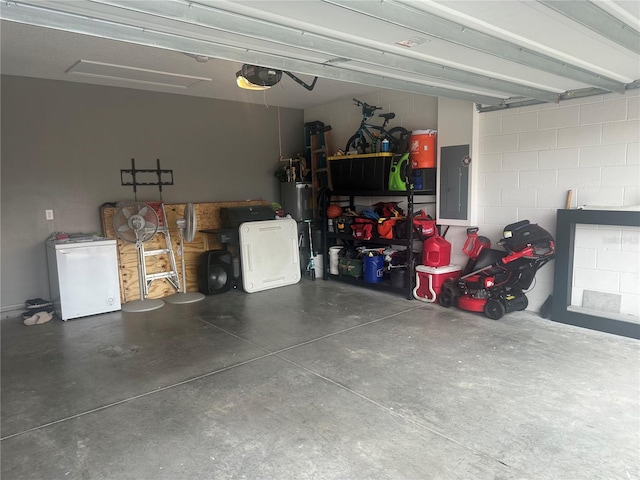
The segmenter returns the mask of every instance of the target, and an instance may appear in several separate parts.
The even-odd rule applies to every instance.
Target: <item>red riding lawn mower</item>
[[[505,250],[490,249],[491,245],[489,239],[477,235],[478,228],[467,229],[468,238],[462,251],[470,257],[461,278],[448,280],[443,284],[439,299],[440,305],[447,307],[456,306],[461,309],[476,312],[484,312],[486,316],[497,321],[506,313],[527,309],[528,300],[524,292],[531,286],[537,271],[554,257],[555,245],[552,236],[544,229],[536,224],[531,224],[527,219],[504,227],[503,238],[498,242]]]

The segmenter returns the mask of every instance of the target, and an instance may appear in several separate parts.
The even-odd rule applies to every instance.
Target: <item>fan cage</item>
[[[114,216],[113,223],[114,230],[119,239],[132,243],[145,242],[151,239],[157,232],[160,225],[162,216],[158,216],[157,210],[153,206],[143,202],[136,202],[123,205],[117,210]],[[145,225],[137,232],[131,225],[133,216],[139,216],[145,221]],[[162,208],[160,203],[160,209]]]

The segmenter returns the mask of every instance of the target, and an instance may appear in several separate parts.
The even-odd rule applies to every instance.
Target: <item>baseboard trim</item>
[[[3,320],[20,316],[21,312],[25,310],[24,302],[21,304],[0,306],[0,319]]]

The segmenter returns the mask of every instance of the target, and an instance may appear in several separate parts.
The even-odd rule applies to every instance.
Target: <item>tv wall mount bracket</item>
[[[137,169],[135,166],[135,159],[131,158],[131,169],[121,169],[121,186],[133,186],[135,200],[137,201],[137,186],[158,186],[160,194],[160,200],[162,200],[162,187],[168,185],[173,185],[173,170],[161,169],[159,159],[156,160],[156,169]],[[145,179],[149,181],[140,181]]]

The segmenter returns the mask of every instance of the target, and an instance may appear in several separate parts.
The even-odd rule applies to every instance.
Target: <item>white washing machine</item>
[[[120,310],[121,309],[116,240],[107,239],[102,237],[82,237],[59,240],[47,240],[46,245],[51,298],[57,315],[63,320]]]

